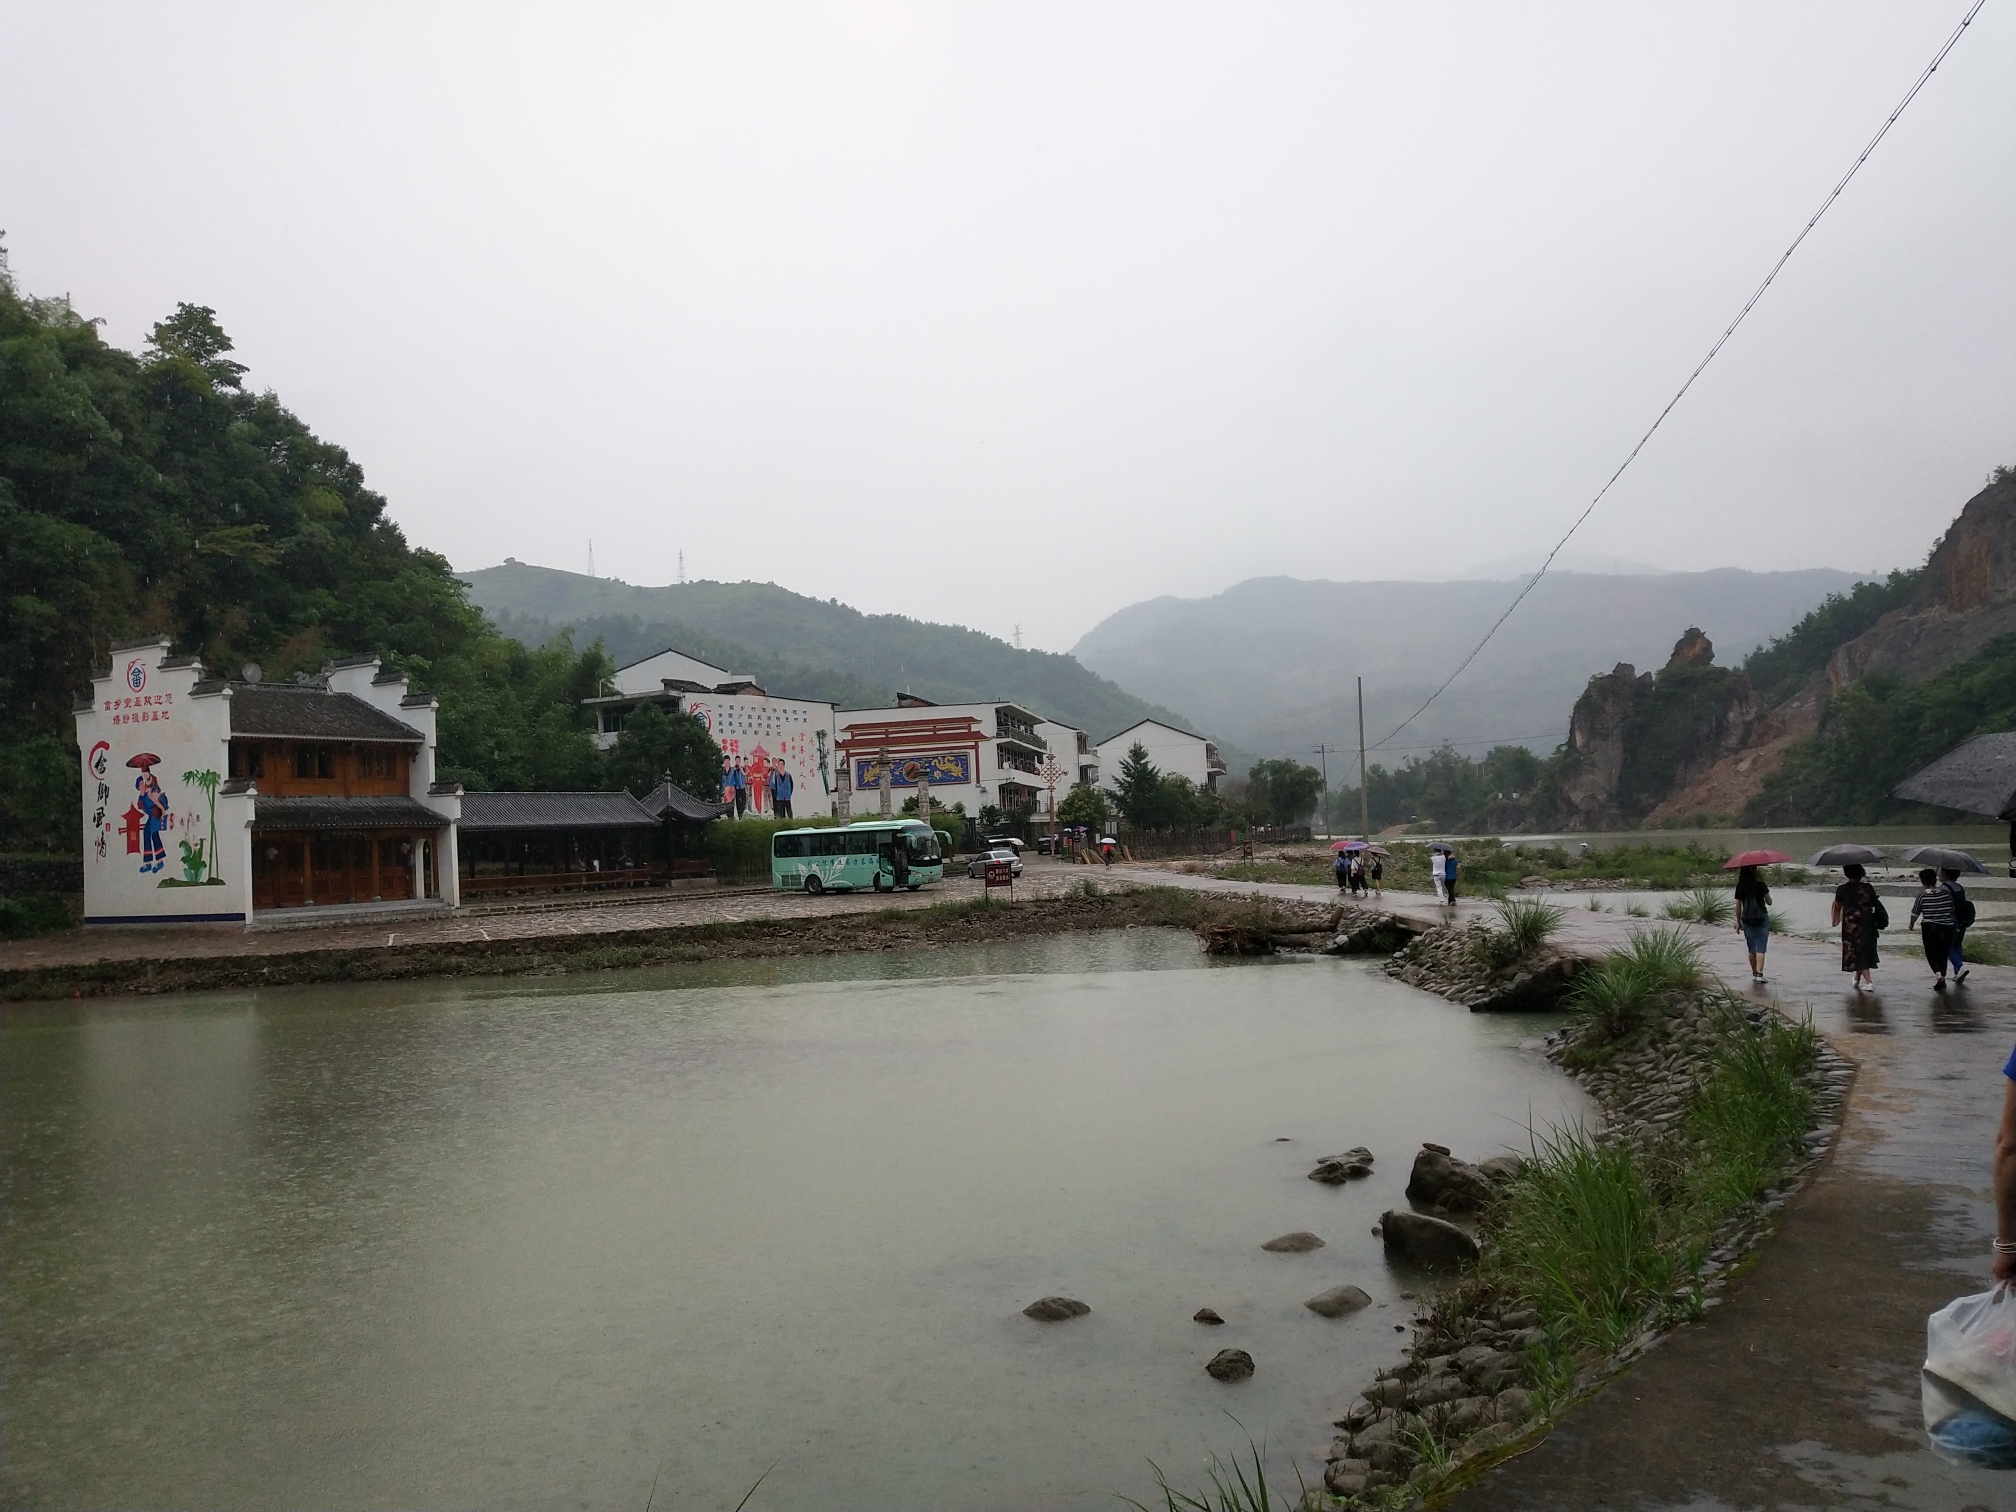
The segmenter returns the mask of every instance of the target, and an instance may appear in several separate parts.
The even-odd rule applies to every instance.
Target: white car
[[[990,849],[970,859],[968,865],[968,879],[984,878],[987,865],[991,863],[1007,863],[1011,868],[1011,876],[1017,878],[1022,875],[1023,865],[1013,849],[1003,846]]]

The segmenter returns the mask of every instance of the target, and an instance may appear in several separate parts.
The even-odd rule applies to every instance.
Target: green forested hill
[[[814,599],[771,584],[706,582],[651,587],[511,562],[463,574],[472,600],[512,633],[530,637],[571,626],[578,642],[601,635],[619,664],[671,646],[759,677],[771,690],[862,706],[888,703],[902,690],[939,702],[1011,698],[1045,716],[1085,730],[1096,741],[1146,716],[1195,729],[1183,715],[1134,696],[1067,655],[1021,650],[982,632],[894,615],[869,615],[832,600]]]
[[[598,648],[578,651],[564,639],[534,652],[498,633],[472,605],[444,558],[410,546],[345,450],[318,437],[271,392],[251,393],[212,310],[186,304],[156,326],[143,353],[116,349],[64,301],[25,297],[13,282],[0,247],[0,649],[0,708],[8,727],[0,749],[0,849],[71,849],[78,843],[72,707],[113,638],[158,631],[226,675],[255,660],[270,678],[317,671],[326,658],[374,652],[441,697],[441,774],[476,787],[598,787],[616,772],[590,742],[578,700],[595,692],[610,666]]]

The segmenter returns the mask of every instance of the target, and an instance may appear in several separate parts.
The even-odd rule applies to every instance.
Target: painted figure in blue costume
[[[170,813],[169,804],[150,764],[142,767],[140,775],[136,780],[137,805],[142,815],[142,858],[139,870],[144,874],[159,873],[165,868],[165,853],[162,832]]]

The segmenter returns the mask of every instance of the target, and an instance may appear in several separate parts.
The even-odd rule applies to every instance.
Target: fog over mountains
[[[1072,648],[1081,663],[1140,697],[1183,710],[1204,730],[1246,753],[1308,757],[1319,741],[1356,751],[1355,677],[1365,678],[1366,740],[1377,744],[1451,672],[1510,603],[1523,579],[1356,583],[1269,577],[1252,579],[1206,599],[1159,598],[1128,606],[1101,622]],[[1556,571],[1540,582],[1472,665],[1432,707],[1374,757],[1389,767],[1446,739],[1474,755],[1497,743],[1521,744],[1545,754],[1564,739],[1571,708],[1591,676],[1623,660],[1643,670],[1663,665],[1683,630],[1698,625],[1713,639],[1718,664],[1735,665],[1753,648],[1785,632],[1827,596],[1853,585],[1858,575],[1830,569],[1762,573],[1722,569],[1648,576]]]

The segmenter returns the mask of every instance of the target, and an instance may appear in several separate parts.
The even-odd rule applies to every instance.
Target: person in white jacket
[[[1433,850],[1430,854],[1429,870],[1437,902],[1445,901],[1444,872],[1444,859],[1445,853],[1439,850]]]

